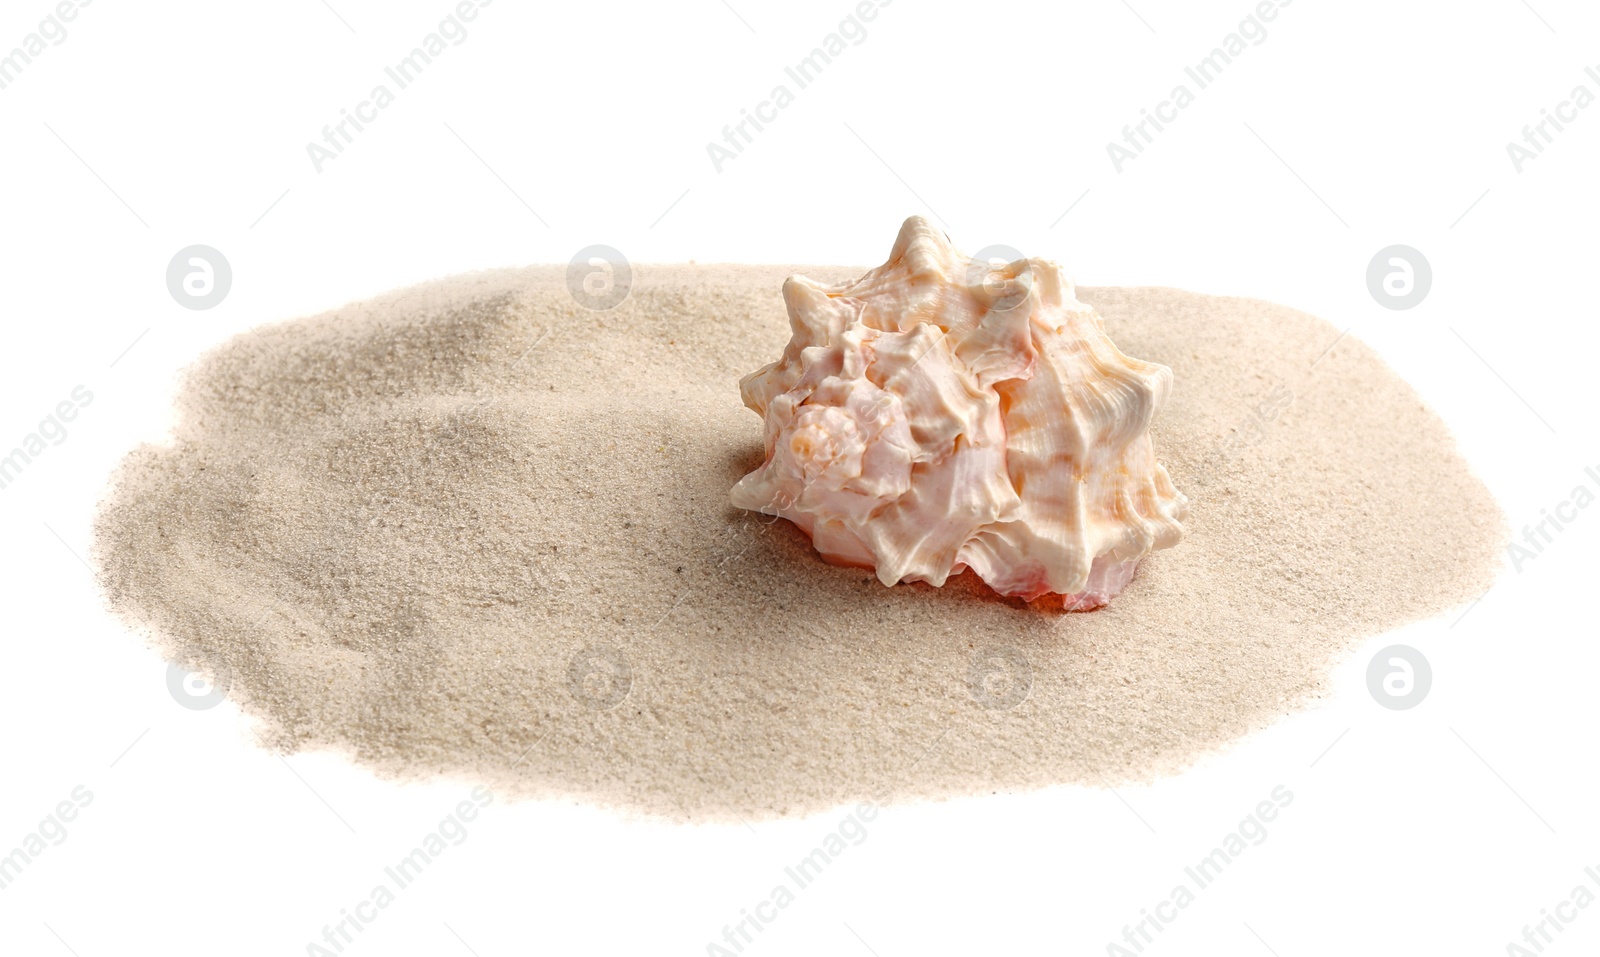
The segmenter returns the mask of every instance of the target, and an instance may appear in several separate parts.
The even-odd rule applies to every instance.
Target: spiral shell
[[[1170,368],[1129,358],[1112,343],[1097,312],[1081,302],[1055,262],[1025,258],[1003,265],[967,258],[926,220],[912,216],[902,227],[888,262],[852,282],[829,287],[795,275],[782,288],[793,334],[781,358],[740,380],[742,401],[764,419],[765,462],[732,487],[733,505],[787,518],[807,533],[824,560],[874,569],[885,585],[914,581],[940,585],[968,567],[998,593],[1031,601],[1049,592],[1064,595],[1069,609],[1100,607],[1128,583],[1140,558],[1180,541],[1188,503],[1155,457],[1149,429],[1172,385]]]

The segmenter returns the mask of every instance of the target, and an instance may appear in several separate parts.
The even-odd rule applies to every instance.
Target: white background
[[[328,755],[279,758],[257,748],[232,704],[196,713],[173,703],[159,658],[108,616],[85,563],[93,504],[122,454],[167,429],[173,375],[207,347],[249,328],[456,271],[567,259],[591,242],[614,245],[634,261],[880,262],[906,214],[934,216],[968,250],[999,242],[1060,261],[1084,285],[1151,284],[1276,300],[1324,317],[1376,347],[1443,416],[1519,531],[1569,496],[1600,457],[1593,415],[1598,103],[1517,172],[1505,148],[1600,67],[1600,12],[1576,0],[1296,1],[1122,173],[1105,151],[1253,9],[1248,0],[1112,0],[988,5],[898,0],[720,174],[705,150],[850,11],[850,3],[747,0],[559,5],[498,1],[335,161],[315,171],[305,150],[452,9],[448,1],[304,0],[252,5],[99,0],[0,94],[0,276],[4,278],[0,446],[8,450],[78,384],[95,394],[68,434],[0,493],[5,638],[0,853],[10,850],[79,784],[95,795],[68,832],[0,893],[0,946],[14,954],[303,954],[467,793],[468,784],[395,787]],[[1589,509],[1520,573],[1507,571],[1477,605],[1367,643],[1339,670],[1335,695],[1177,778],[1119,792],[1069,788],[889,809],[745,954],[1102,954],[1280,783],[1295,797],[1269,830],[1146,949],[1146,954],[1501,954],[1600,864],[1596,807],[1593,602],[1600,509]],[[702,954],[843,816],[694,828],[633,821],[575,803],[496,805],[347,949],[346,954]],[[1365,690],[1366,661],[1393,641],[1420,647],[1434,664],[1433,692],[1413,711],[1380,709]],[[230,296],[204,313],[179,308],[164,286],[168,259],[195,242],[224,250],[235,273]],[[1431,294],[1408,312],[1379,307],[1363,278],[1374,252],[1396,242],[1420,248],[1434,268]],[[0,10],[0,53],[19,41],[53,8],[47,0],[9,0]],[[1592,954],[1600,943],[1600,905],[1575,919],[1545,953]]]

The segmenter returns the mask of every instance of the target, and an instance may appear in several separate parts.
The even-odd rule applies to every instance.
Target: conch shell
[[[1171,388],[1171,369],[1124,356],[1106,335],[1100,315],[1081,302],[1055,262],[1023,258],[1004,266],[967,258],[925,219],[912,216],[903,224],[888,262],[854,281],[830,287],[794,275],[782,287],[793,334],[781,358],[740,380],[742,400],[764,419],[765,462],[732,487],[732,504],[788,519],[807,533],[825,561],[873,569],[885,585],[919,580],[936,586],[969,567],[998,593],[1031,601],[1050,592],[1062,595],[1069,610],[1100,608],[1129,582],[1140,559],[1183,538],[1187,501],[1155,458],[1149,428]]]

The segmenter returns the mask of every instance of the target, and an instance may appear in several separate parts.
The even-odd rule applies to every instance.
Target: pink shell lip
[[[1019,600],[1030,605],[1036,605],[1042,599],[1059,598],[1063,612],[1091,612],[1105,607],[1132,582],[1139,564],[1139,559],[1123,561],[1102,554],[1093,564],[1085,590],[1070,594],[1053,593],[1048,587],[1043,568],[1036,569],[1034,574],[1000,585],[984,580],[964,564],[958,563],[951,568],[951,578],[968,575],[980,582],[982,588],[997,599]],[[826,564],[875,572],[873,564],[826,552],[819,551],[819,555]],[[800,534],[811,540],[810,532],[801,524],[791,523]]]
[[[1085,588],[1077,593],[1060,595],[1064,611],[1078,612],[1091,611],[1104,607],[1132,581],[1139,563],[1138,559],[1124,561],[1102,554],[1094,560]],[[1049,594],[1055,594],[1049,589],[1042,568],[1039,574],[1006,590],[989,583],[998,594],[1033,602]]]

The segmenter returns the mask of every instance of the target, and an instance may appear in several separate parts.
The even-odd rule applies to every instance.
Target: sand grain
[[[241,336],[196,364],[178,397],[182,421],[171,444],[136,449],[119,470],[98,520],[96,557],[112,606],[177,661],[227,673],[231,694],[276,748],[335,748],[389,776],[462,775],[523,795],[573,795],[645,813],[697,819],[805,813],[875,795],[893,801],[1052,785],[1142,780],[1173,772],[1322,694],[1330,667],[1355,641],[1470,600],[1491,582],[1503,533],[1500,512],[1418,397],[1363,344],[1322,321],[1279,305],[1155,289],[1081,289],[1125,353],[1172,366],[1177,387],[1156,428],[1157,453],[1192,503],[1186,542],[1145,562],[1131,587],[1105,611],[1076,615],[996,598],[969,574],[940,589],[917,585],[884,589],[869,573],[823,565],[791,525],[728,507],[726,489],[759,460],[759,419],[740,405],[736,380],[777,355],[789,335],[778,288],[792,271],[834,282],[861,272],[840,267],[638,266],[632,297],[610,313],[578,307],[553,266],[461,276]],[[1011,679],[1026,685],[1026,700],[1008,704]]]

